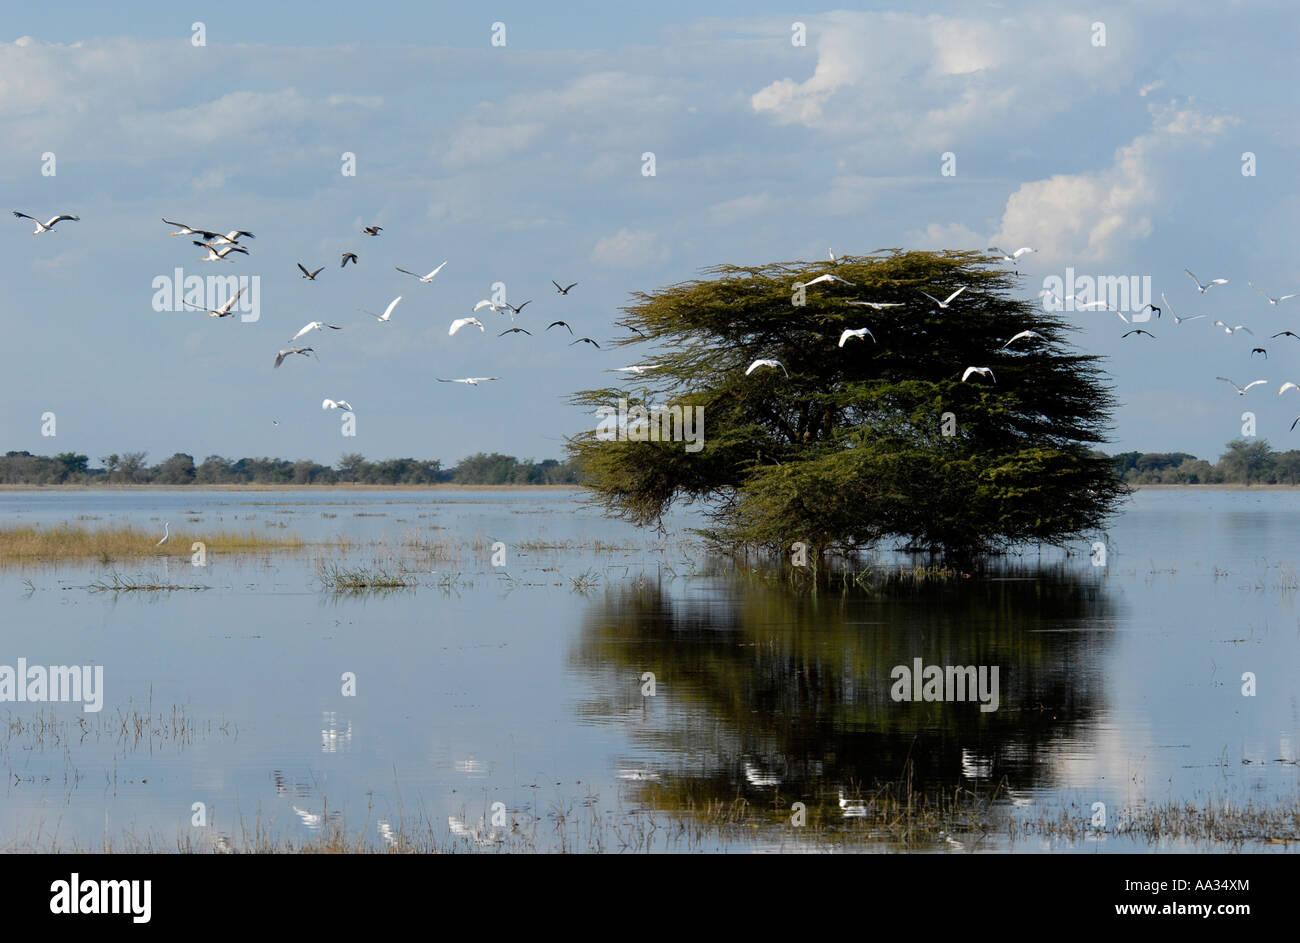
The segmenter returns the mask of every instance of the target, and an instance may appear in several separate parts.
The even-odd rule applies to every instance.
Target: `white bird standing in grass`
[[[160,546],[166,543],[169,539],[169,522],[165,521],[165,532],[162,538],[157,542],[156,546]]]
[[[389,322],[392,312],[398,303],[402,300],[402,296],[400,295],[390,302],[382,315],[376,315],[372,312],[362,310],[371,316],[376,317],[378,322],[383,323]]]
[[[1225,278],[1215,278],[1204,284],[1200,283],[1198,278],[1188,269],[1185,269],[1185,273],[1194,281],[1198,291],[1203,294],[1207,292],[1209,288],[1218,285],[1226,284],[1230,281]]]
[[[52,218],[47,222],[43,223],[35,217],[16,211],[12,211],[15,217],[28,219],[34,222],[36,227],[31,234],[35,235],[53,231],[53,227],[59,222],[64,220],[79,221],[79,217],[74,215],[58,215]]]
[[[499,377],[494,376],[492,377],[474,377],[453,379],[449,378],[434,378],[439,382],[449,382],[460,383],[472,386],[476,386],[481,382],[502,379]]]
[[[1250,382],[1244,387],[1240,387],[1231,379],[1224,377],[1216,377],[1216,379],[1227,383],[1233,386],[1239,396],[1244,396],[1249,389],[1256,385],[1266,384],[1268,381],[1262,379]]]
[[[931,300],[941,309],[947,309],[953,300],[965,290],[967,286],[962,286],[955,291],[942,302],[927,293],[923,291],[921,293]]]
[[[335,401],[327,398],[322,401],[322,409],[337,409],[341,408],[347,411],[353,411],[353,407],[345,400]]]
[[[872,338],[873,343],[878,343],[869,329],[864,327],[857,329],[847,329],[843,331],[839,340],[838,346],[842,348],[849,339],[862,339],[864,336]]]
[[[745,370],[745,376],[750,374],[759,368],[771,368],[780,367],[788,378],[789,374],[785,367],[778,360],[772,359],[757,359]]]
[[[1283,295],[1277,298],[1272,297],[1252,283],[1248,281],[1248,285],[1258,292],[1272,305],[1276,305],[1283,301],[1292,298],[1297,297],[1297,293],[1291,293]]]
[[[996,380],[991,367],[981,367],[971,366],[966,368],[963,374],[961,382],[965,383],[972,374],[977,374],[989,377],[995,384]]]
[[[395,267],[397,271],[416,277],[421,283],[431,283],[434,278],[438,273],[448,262],[445,261],[426,275],[421,276],[417,273],[409,271],[399,267]]]
[[[485,330],[484,325],[477,318],[471,317],[467,317],[454,320],[451,324],[448,332],[449,336],[453,336],[463,327],[469,325],[477,326],[482,334]]]
[[[311,321],[302,328],[292,337],[288,340],[291,342],[308,333],[313,330],[319,331],[327,327],[334,330],[341,330],[341,327],[320,321]]]
[[[1017,340],[1024,338],[1036,338],[1042,340],[1047,340],[1044,336],[1032,330],[1025,330],[1016,334],[1005,343],[1002,348],[1004,350]]]

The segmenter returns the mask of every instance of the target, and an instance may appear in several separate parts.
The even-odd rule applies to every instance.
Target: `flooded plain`
[[[604,518],[572,490],[217,491],[155,490],[0,492],[0,527],[137,531],[142,550],[51,559],[0,553],[1,666],[102,666],[101,710],[77,702],[0,701],[0,849],[24,850],[703,851],[1290,851],[1300,847],[1300,574],[1300,492],[1139,491],[1103,537],[1105,561],[1090,544],[1011,556],[985,573],[897,577],[902,558],[875,559],[827,585],[707,557],[689,532],[700,520],[682,513],[661,534]],[[927,700],[899,671],[928,666],[996,669],[996,699]],[[221,551],[212,535],[246,534],[244,545]]]

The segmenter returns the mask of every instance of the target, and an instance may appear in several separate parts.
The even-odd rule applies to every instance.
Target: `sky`
[[[1049,276],[1144,276],[1171,304],[1135,337],[1114,312],[1068,311],[1077,347],[1102,355],[1119,401],[1109,450],[1184,451],[1214,459],[1253,411],[1258,435],[1279,448],[1300,447],[1300,393],[1275,394],[1283,380],[1300,381],[1300,340],[1269,335],[1300,327],[1300,297],[1271,306],[1248,282],[1275,296],[1300,290],[1296,43],[1300,20],[1287,3],[1155,2],[1141,4],[937,3],[865,4],[851,11],[768,3],[540,4],[336,3],[223,3],[212,9],[166,3],[0,6],[0,184],[11,208],[39,217],[79,215],[36,237],[29,221],[4,217],[1,451],[121,453],[270,456],[335,463],[342,453],[455,461],[480,450],[536,459],[562,457],[564,438],[598,422],[567,402],[573,391],[610,384],[612,369],[653,357],[605,344],[629,295],[692,279],[713,264],[822,259],[883,249],[1036,248],[1019,262],[1023,297],[1033,299]],[[257,321],[155,309],[155,281],[180,267],[188,275],[258,276]],[[254,232],[237,263],[202,263],[189,237],[170,237],[161,217],[203,228]],[[481,310],[488,332],[446,330],[501,282],[532,335],[494,336],[510,319]],[[274,371],[275,352],[312,319],[344,326],[308,335],[319,360],[293,358]],[[603,345],[596,349],[543,326],[560,317]],[[355,406],[355,436],[320,401],[329,397]],[[437,383],[435,377],[502,376],[477,387]],[[1268,383],[1240,397],[1217,377]],[[1183,270],[1229,282],[1199,293]],[[448,260],[431,285],[393,270],[425,272]],[[325,268],[315,283],[298,278],[297,263]],[[401,294],[389,324],[369,318]],[[356,251],[360,263],[339,270],[341,252]],[[355,154],[355,175],[343,174],[343,153]],[[1253,330],[1226,335],[1213,319]],[[559,297],[550,279],[579,286]],[[1170,313],[1208,317],[1174,325]]]

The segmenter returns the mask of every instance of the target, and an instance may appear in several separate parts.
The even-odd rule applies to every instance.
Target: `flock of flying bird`
[[[208,251],[199,262],[234,262],[234,254],[250,255],[248,246],[240,240],[256,238],[253,232],[235,229],[225,233],[191,227],[187,224],[163,218],[161,222],[177,228],[168,236],[194,236],[193,244]],[[475,327],[486,334],[486,326],[476,315],[484,309],[510,318],[510,326],[497,335],[522,334],[532,336],[532,332],[516,324],[515,319],[532,300],[514,306],[508,302],[483,299],[474,305],[470,316],[454,319],[447,334],[454,336],[464,327]],[[315,319],[304,325],[288,341],[289,346],[277,351],[272,369],[277,369],[291,356],[316,356],[313,346],[293,344],[313,331],[342,330],[342,326]],[[223,318],[236,315],[235,306],[245,290],[241,288],[219,306],[211,309],[184,301],[185,306],[203,311],[209,317]],[[13,211],[15,217],[31,220],[36,226],[32,234],[38,235],[55,231],[55,226],[62,221],[79,221],[80,217],[73,215],[57,215],[45,222],[29,214]],[[448,261],[444,261],[424,275],[395,265],[397,272],[414,278],[422,284],[431,284]],[[497,376],[447,378],[437,377],[438,382],[477,386],[481,383],[501,379]],[[397,295],[381,314],[365,311],[380,324],[389,323],[402,295]],[[353,406],[346,400],[325,398],[321,409],[341,409],[352,412]],[[316,281],[325,266],[310,269],[300,262],[297,266],[304,280]],[[360,262],[356,252],[346,251],[341,254],[340,268]],[[577,281],[565,285],[552,281],[557,295],[566,296],[578,285]],[[591,337],[583,336],[570,341],[569,346],[587,344],[599,349],[601,345]],[[562,328],[574,335],[573,327],[564,319],[556,319],[544,329]],[[361,231],[364,236],[378,237],[383,230],[383,226],[365,226]],[[634,365],[620,370],[639,374],[652,369],[653,365]]]
[[[229,255],[250,253],[240,240],[256,238],[252,232],[236,229],[225,233],[200,229],[163,218],[165,224],[178,227],[170,236],[197,236],[193,243],[209,252],[198,260],[206,262],[233,261]],[[475,303],[471,315],[452,320],[447,334],[454,336],[464,327],[476,327],[484,334],[487,326],[475,315],[485,309],[510,318],[511,325],[497,336],[520,333],[532,336],[532,332],[515,324],[515,319],[532,300],[516,305],[484,299]],[[1050,296],[1063,305],[1069,299],[1077,310],[1105,310],[1116,314],[1127,324],[1131,323],[1121,310],[1109,307],[1105,301],[1075,301],[1073,294],[1063,298],[1046,288],[1039,292],[1040,299]],[[13,216],[35,222],[34,236],[54,231],[56,225],[63,221],[79,221],[79,216],[62,214],[45,221],[14,210]],[[186,306],[205,311],[208,317],[232,317],[234,306],[243,292],[242,288],[216,309],[207,309],[184,302]],[[1169,309],[1176,325],[1208,317],[1204,315],[1178,316],[1162,291],[1163,307],[1149,303],[1143,306],[1160,318],[1165,307]],[[277,370],[291,355],[316,355],[312,346],[290,346],[278,351],[273,365]],[[288,340],[290,344],[313,331],[342,330],[341,326],[317,320],[309,322]],[[1204,283],[1189,269],[1184,270],[1202,296],[1214,287],[1229,284],[1228,278],[1216,277]],[[837,346],[868,337],[876,344],[877,340],[868,327],[843,330]],[[1023,246],[1009,253],[997,247],[988,248],[999,260],[1014,264],[1023,256],[1036,250]],[[430,285],[448,261],[444,261],[424,275],[395,265],[396,271]],[[779,368],[789,377],[786,367],[776,358],[756,358],[745,371],[746,376],[761,368]],[[921,291],[939,310],[948,310],[968,286],[960,286],[943,300]],[[988,366],[966,366],[960,381],[964,382],[977,375],[996,383],[993,369]],[[824,283],[854,284],[829,271],[802,284],[805,288]],[[1215,378],[1232,386],[1239,396],[1270,381],[1258,379],[1241,386],[1232,379],[1220,376]],[[1229,336],[1241,332],[1254,336],[1248,326],[1216,320],[1211,323]],[[365,311],[380,323],[388,323],[403,295],[396,296],[381,314]],[[1274,297],[1248,281],[1249,285],[1274,307],[1300,294],[1290,293]],[[473,385],[501,378],[493,377],[435,378],[439,382]],[[868,307],[876,311],[900,306],[904,303],[851,300],[847,304]],[[1022,339],[1046,339],[1034,330],[1023,330],[1005,342],[1002,351]],[[657,368],[658,364],[640,364],[616,369],[639,376]],[[354,409],[348,401],[325,398],[321,409]],[[302,278],[314,282],[325,266],[311,270],[298,262]],[[355,252],[342,252],[340,267],[359,263]],[[565,297],[578,283],[564,285],[552,280],[556,293]],[[1125,332],[1121,338],[1144,335],[1156,339],[1153,333],[1139,328]],[[369,225],[361,230],[363,235],[378,237],[384,227]],[[599,343],[586,335],[570,342],[570,346],[586,343],[600,349]],[[1291,389],[1300,392],[1300,384],[1288,381],[1278,389],[1279,397]],[[564,320],[554,320],[545,330],[563,326],[573,336],[572,327]],[[1272,335],[1274,339],[1285,336],[1300,340],[1300,335],[1285,329]],[[1254,347],[1250,355],[1269,356],[1266,347]],[[841,260],[829,249],[828,256],[832,267]],[[1292,431],[1300,421],[1300,415],[1291,424]]]
[[[1127,324],[1131,323],[1122,311],[1111,307],[1103,300],[1079,302],[1071,294],[1063,298],[1046,288],[1039,292],[1039,298],[1050,296],[1063,305],[1066,300],[1073,301],[1075,310],[1105,310],[1116,314]],[[873,343],[878,342],[868,327],[843,330],[838,343],[841,348],[849,341],[870,337]],[[1203,284],[1189,268],[1184,272],[1193,281],[1198,293],[1204,295],[1213,287],[1228,284],[1229,278],[1216,277]],[[941,300],[923,291],[919,292],[942,310],[948,310],[967,287],[963,285]],[[1032,247],[1022,247],[1009,254],[998,247],[988,247],[1001,261],[1016,263],[1022,256],[1035,251]],[[779,368],[789,377],[786,367],[777,359],[761,358],[753,361],[744,373],[748,375],[761,368]],[[967,366],[960,380],[964,383],[975,374],[996,383],[993,369],[988,366]],[[1269,384],[1265,379],[1254,380],[1242,386],[1226,376],[1215,378],[1232,386],[1239,396],[1243,396],[1255,386]],[[1242,324],[1230,325],[1221,320],[1214,320],[1213,327],[1222,328],[1227,336],[1243,332],[1253,336],[1254,331]],[[1273,307],[1300,294],[1290,293],[1274,297],[1248,281],[1249,286],[1258,293]],[[803,283],[804,288],[821,283],[854,284],[829,272]],[[1178,316],[1162,291],[1163,307],[1169,309],[1176,325],[1208,317],[1204,315]],[[883,302],[851,300],[847,304],[869,307],[877,311],[887,308],[901,306],[903,302]],[[1033,330],[1023,330],[1002,344],[1003,351],[1021,339],[1046,339]],[[1155,340],[1155,334],[1140,328],[1124,332],[1122,338],[1145,335]],[[1277,395],[1281,396],[1291,389],[1300,392],[1300,384],[1288,381],[1281,384]],[[1300,335],[1290,330],[1284,330],[1272,335],[1272,339],[1288,337],[1300,340]],[[1164,308],[1148,303],[1141,308],[1144,313],[1149,308],[1159,319]],[[1254,347],[1250,357],[1260,354],[1268,359],[1267,348]],[[829,260],[833,267],[840,261],[832,251],[828,251]],[[1299,416],[1291,424],[1292,432],[1300,422]]]

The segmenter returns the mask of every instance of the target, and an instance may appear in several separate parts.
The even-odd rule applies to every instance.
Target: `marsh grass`
[[[325,589],[341,594],[353,594],[414,588],[419,584],[413,575],[402,563],[391,569],[382,565],[371,567],[352,567],[329,561],[317,561],[317,579]]]
[[[105,577],[93,582],[86,587],[90,592],[136,592],[202,591],[211,587],[201,585],[188,585],[166,582],[164,577],[151,574],[143,574],[132,577],[124,577],[114,569]]]
[[[91,559],[107,564],[118,559],[164,556],[175,558],[189,558],[195,541],[203,542],[208,553],[245,553],[267,551],[298,551],[306,546],[305,542],[294,536],[270,536],[249,532],[200,532],[192,534],[173,532],[166,544],[158,545],[160,534],[142,531],[131,527],[96,529],[66,526],[53,528],[23,526],[0,528],[0,565],[6,564]]]

